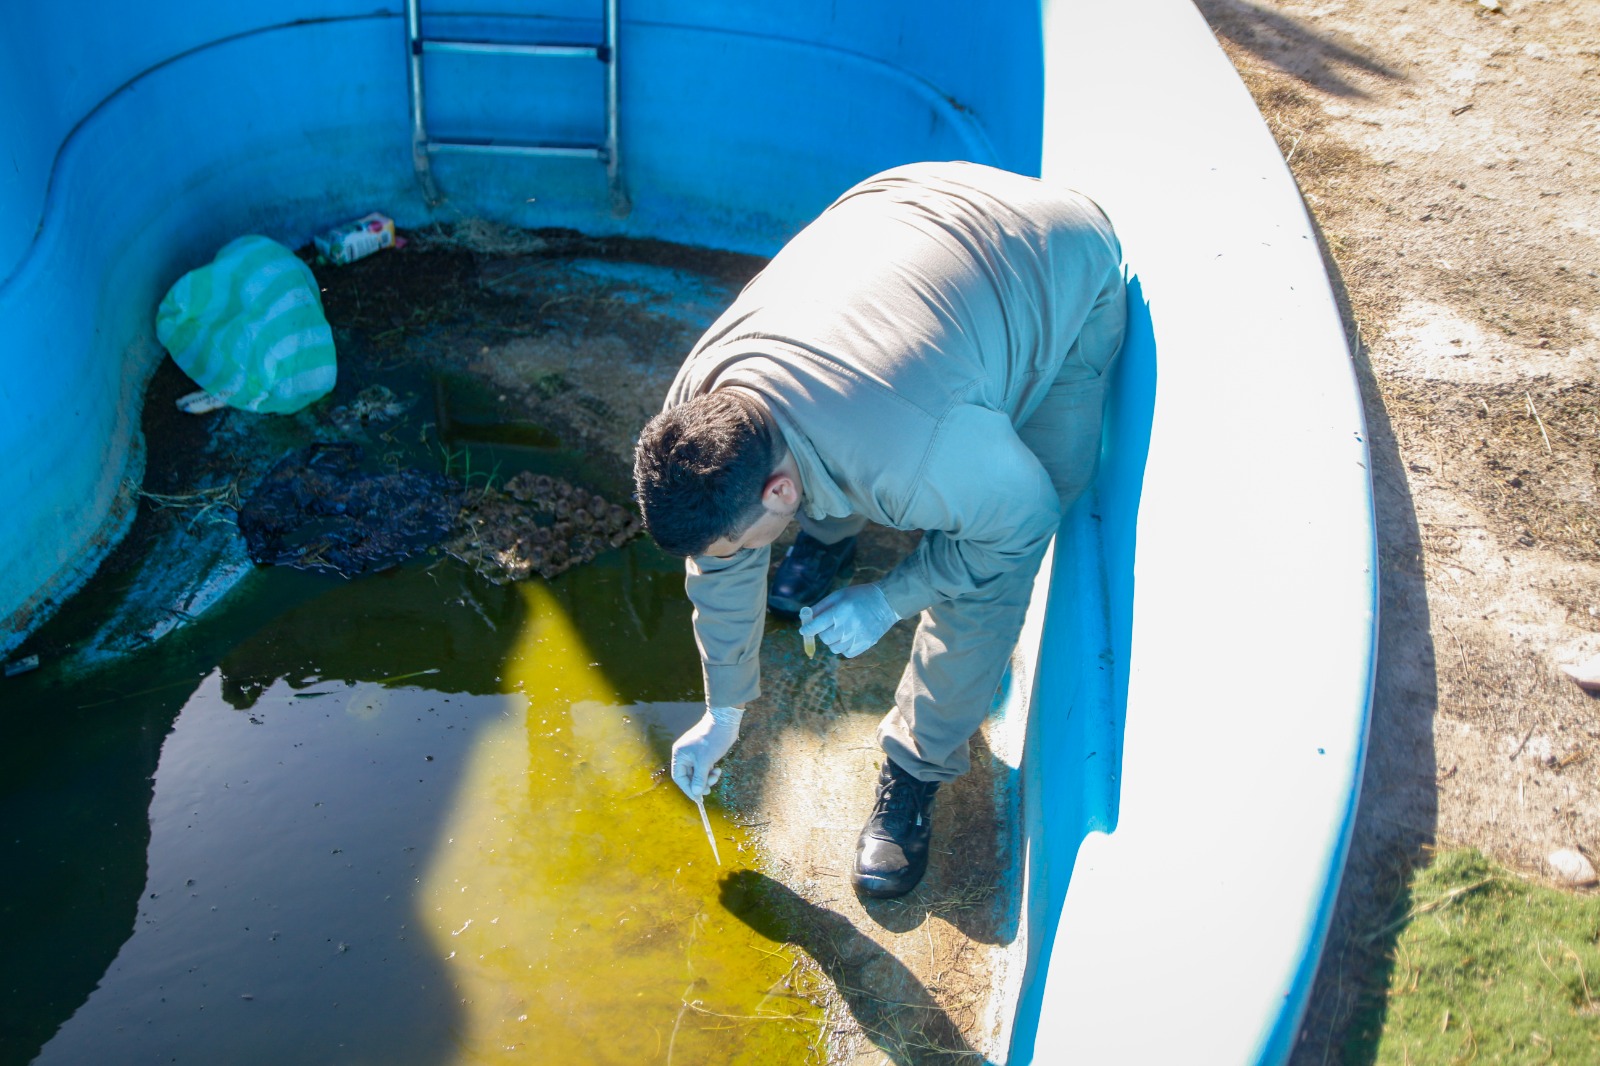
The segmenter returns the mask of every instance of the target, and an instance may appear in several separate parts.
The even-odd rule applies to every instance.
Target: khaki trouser
[[[938,603],[922,612],[908,663],[898,687],[895,706],[881,723],[877,736],[884,751],[896,763],[922,781],[950,780],[969,769],[968,742],[987,714],[1019,634],[1043,551],[975,593]],[[1056,379],[1035,410],[1027,414],[1016,432],[1051,477],[1065,510],[1090,483],[1098,460],[1105,400],[1113,362],[1126,330],[1125,287],[1119,278],[1102,293]],[[801,528],[825,544],[859,533],[866,521],[858,517],[817,521],[801,515]]]

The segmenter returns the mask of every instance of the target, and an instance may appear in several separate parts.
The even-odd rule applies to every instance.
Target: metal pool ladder
[[[626,216],[631,206],[621,178],[618,130],[618,74],[619,0],[603,0],[603,43],[595,45],[569,44],[514,43],[424,38],[421,27],[421,0],[406,0],[413,162],[420,185],[430,204],[438,204],[443,198],[431,172],[431,155],[448,152],[594,159],[605,164],[613,214]],[[486,55],[512,55],[543,58],[593,58],[605,65],[605,138],[600,144],[525,143],[486,139],[443,140],[430,138],[426,130],[423,75],[423,55],[428,52]]]

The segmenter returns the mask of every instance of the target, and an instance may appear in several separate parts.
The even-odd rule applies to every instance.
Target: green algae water
[[[671,738],[699,715],[700,680],[680,571],[639,542],[553,581],[494,586],[453,562],[432,560],[350,582],[282,570],[257,570],[212,614],[122,661],[73,680],[46,669],[7,682],[2,696],[12,741],[4,755],[4,1020],[0,1049],[4,1062],[353,1063],[786,1063],[818,1060],[821,1012],[806,995],[797,955],[723,907],[726,878],[758,867],[752,843],[713,801],[708,807],[725,867],[715,865],[696,810],[665,774]]]

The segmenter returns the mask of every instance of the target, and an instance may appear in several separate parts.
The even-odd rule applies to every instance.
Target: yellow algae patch
[[[421,918],[454,986],[460,1021],[457,1062],[768,1063],[817,1061],[821,1011],[789,987],[796,968],[793,950],[763,938],[720,905],[718,872],[695,809],[663,772],[665,749],[609,682],[562,606],[542,583],[524,583],[528,620],[504,667],[504,715],[478,737],[421,887]],[[732,870],[746,865],[743,836],[712,805],[712,823]]]

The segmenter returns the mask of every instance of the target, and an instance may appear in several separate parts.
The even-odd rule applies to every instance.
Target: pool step
[[[442,153],[469,153],[593,159],[605,164],[613,211],[619,217],[627,214],[631,206],[621,179],[619,144],[617,47],[619,32],[619,0],[603,0],[603,43],[590,45],[462,40],[423,37],[421,22],[421,0],[406,0],[413,158],[418,180],[430,204],[441,203],[443,196],[431,171],[431,156]],[[431,138],[427,131],[422,57],[429,52],[489,56],[523,56],[540,59],[594,59],[605,65],[604,98],[605,131],[602,143],[511,142],[496,138],[458,139]]]

